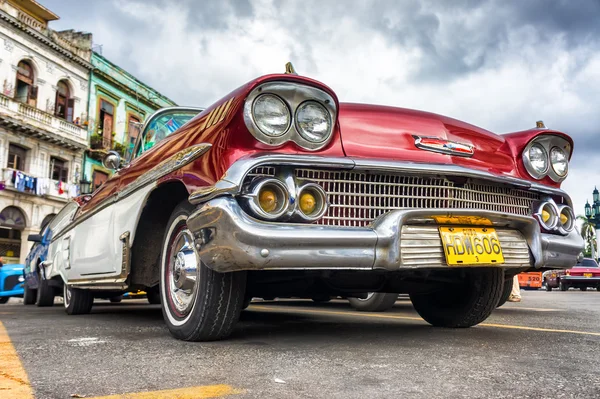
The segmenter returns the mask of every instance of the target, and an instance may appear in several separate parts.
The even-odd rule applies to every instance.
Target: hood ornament
[[[415,146],[420,149],[450,155],[469,157],[473,156],[474,152],[474,146],[470,144],[456,142],[437,137],[427,136],[412,136],[415,140]]]
[[[285,74],[289,74],[298,75],[292,63],[291,62],[287,62],[285,66]]]

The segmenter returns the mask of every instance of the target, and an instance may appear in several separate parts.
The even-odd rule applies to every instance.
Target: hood
[[[474,126],[448,117],[426,112],[400,108],[360,104],[340,103],[339,120],[343,149],[348,157],[368,158],[425,163],[452,164],[478,169],[501,175],[521,177],[511,149],[504,137]],[[470,157],[443,154],[417,148],[414,136],[430,136],[473,146],[475,153]]]
[[[0,271],[17,271],[21,270],[21,272],[24,268],[24,265],[18,264],[4,264],[1,268],[0,266]]]

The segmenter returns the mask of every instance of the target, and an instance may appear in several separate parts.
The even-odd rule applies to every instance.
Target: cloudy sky
[[[565,131],[575,138],[575,149],[570,175],[563,186],[573,197],[577,213],[583,213],[583,205],[596,184],[600,185],[600,0],[452,0],[354,0],[202,0],[37,0],[62,17],[51,25],[56,30],[72,28],[93,32],[95,45],[102,46],[102,54],[180,104],[206,106],[238,86],[259,75],[284,71],[284,64],[291,60],[300,74],[320,80],[334,89],[341,101],[366,102],[428,110],[461,119],[498,133],[522,130],[531,127],[540,119],[549,127]]]

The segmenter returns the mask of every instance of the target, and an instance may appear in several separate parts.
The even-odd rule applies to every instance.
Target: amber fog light
[[[244,195],[247,204],[251,211],[256,217],[267,220],[274,220],[280,218],[286,213],[289,202],[289,195],[286,186],[279,179],[270,178],[260,180],[251,187],[249,194]]]
[[[299,213],[302,218],[309,221],[313,221],[322,217],[326,211],[327,207],[326,193],[324,191],[321,186],[313,183],[307,183],[299,189],[299,196],[298,194],[299,202],[298,207],[300,211]]]
[[[559,222],[559,212],[557,207],[554,203],[549,201],[545,201],[540,204],[537,211],[534,215],[537,219],[543,228],[547,230],[553,230],[558,226]]]
[[[559,220],[559,224],[562,231],[566,233],[572,231],[575,226],[575,216],[573,210],[568,206],[562,206],[560,209]]]

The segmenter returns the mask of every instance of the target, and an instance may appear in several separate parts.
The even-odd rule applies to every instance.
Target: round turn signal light
[[[315,197],[312,193],[308,192],[306,192],[301,195],[300,200],[300,208],[303,213],[307,215],[312,214],[314,211],[316,207],[317,201]]]
[[[277,196],[275,192],[269,189],[262,189],[259,194],[259,203],[263,211],[270,213],[276,210],[278,206]]]

